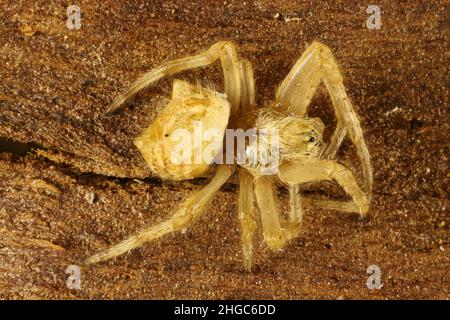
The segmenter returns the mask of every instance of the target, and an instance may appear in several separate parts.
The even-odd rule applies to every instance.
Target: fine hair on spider
[[[166,62],[141,76],[130,88],[116,98],[104,115],[111,115],[136,93],[161,79],[187,70],[204,67],[220,61],[224,77],[224,93],[219,92],[211,85],[204,87],[198,82],[194,85],[182,80],[174,80],[171,100],[159,113],[157,117],[134,141],[152,173],[164,179],[177,181],[199,177],[214,165],[215,173],[207,185],[191,194],[168,219],[159,224],[142,229],[138,233],[119,243],[86,259],[87,265],[116,257],[148,242],[174,232],[183,230],[198,218],[224,183],[237,171],[239,183],[238,205],[244,268],[251,271],[253,256],[253,243],[257,225],[255,215],[259,213],[264,243],[272,250],[282,249],[289,240],[298,236],[301,230],[303,218],[302,206],[366,215],[371,201],[373,178],[369,152],[364,139],[359,119],[343,85],[343,78],[331,50],[327,46],[316,41],[309,45],[277,89],[274,100],[267,103],[265,108],[257,108],[255,101],[255,83],[251,61],[238,57],[234,43],[222,40],[199,54]],[[177,130],[193,131],[192,122],[200,122],[204,130],[212,130],[218,134],[212,138],[216,146],[225,147],[224,156],[233,151],[224,138],[227,129],[244,130],[255,128],[260,133],[257,140],[249,140],[244,151],[251,161],[240,163],[215,163],[211,158],[192,159],[198,161],[178,162],[173,161],[173,151],[179,146],[171,139]],[[307,110],[312,98],[320,83],[324,84],[330,96],[337,121],[336,127],[329,141],[323,141],[324,125],[320,119],[308,117]],[[352,199],[342,201],[300,195],[300,186],[321,181],[335,181]],[[335,159],[342,142],[347,135],[355,146],[362,171],[362,182],[358,180],[350,169]],[[280,184],[288,189],[290,210],[286,219],[279,213],[275,187]],[[276,152],[277,157],[276,170],[266,171],[266,163],[259,158],[255,158],[255,154],[263,154],[262,159],[269,159]],[[204,152],[205,145],[194,142],[187,147],[191,153]],[[276,140],[270,140],[266,132],[277,132]],[[218,147],[208,150],[214,156],[220,156]]]

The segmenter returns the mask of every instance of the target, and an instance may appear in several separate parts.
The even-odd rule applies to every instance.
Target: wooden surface
[[[1,150],[14,152],[0,154],[0,298],[7,298],[322,298],[449,298],[449,181],[450,133],[448,64],[449,8],[448,1],[380,1],[382,29],[368,31],[366,6],[357,1],[337,1],[330,5],[317,1],[134,1],[78,1],[81,11],[81,30],[69,30],[66,25],[68,3],[57,1],[27,1],[3,1],[0,5],[0,124]],[[355,216],[306,208],[304,232],[281,252],[270,253],[258,239],[254,273],[248,274],[242,269],[236,199],[237,186],[233,180],[218,193],[210,210],[184,234],[168,236],[111,262],[82,268],[82,290],[68,290],[65,282],[67,265],[79,265],[87,256],[169,215],[186,195],[206,181],[176,183],[163,181],[151,176],[131,140],[153,120],[164,98],[170,95],[172,78],[165,80],[141,94],[120,113],[108,119],[100,117],[113,99],[141,74],[169,59],[191,55],[207,48],[218,40],[230,40],[239,45],[240,55],[251,60],[255,68],[258,104],[273,98],[276,87],[311,41],[318,40],[331,47],[341,67],[348,93],[357,107],[373,162],[375,182],[373,203],[368,221],[362,222]],[[216,65],[210,68],[182,74],[181,78],[222,87],[220,68]],[[320,89],[309,111],[333,125],[329,97]],[[368,291],[366,268],[373,263],[380,266],[384,285],[381,290]],[[339,156],[349,166],[357,163],[351,145],[346,143]],[[335,192],[334,186],[325,185],[314,192]],[[280,190],[280,197],[287,203],[286,194]]]

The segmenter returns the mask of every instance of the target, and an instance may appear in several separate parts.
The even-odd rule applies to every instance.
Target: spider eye
[[[316,141],[315,137],[310,137],[309,141],[310,143],[314,143]]]

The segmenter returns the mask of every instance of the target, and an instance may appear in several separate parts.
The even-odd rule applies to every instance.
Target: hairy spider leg
[[[163,77],[168,76],[190,69],[208,66],[220,59],[223,71],[225,92],[232,106],[232,112],[237,113],[239,107],[241,91],[240,71],[240,67],[236,52],[235,46],[230,42],[226,41],[222,41],[216,43],[204,52],[193,56],[178,59],[166,62],[143,75],[127,89],[127,91],[117,97],[104,114],[105,116],[109,116],[117,110],[131,97],[143,89],[154,83]]]
[[[255,219],[254,212],[255,210],[253,202],[254,198],[253,177],[246,169],[241,167],[239,170],[239,189],[238,212],[238,216],[241,227],[241,239],[243,255],[244,268],[249,271],[251,270],[253,257],[253,242],[254,236],[257,226]]]
[[[241,59],[240,62],[241,87],[241,114],[245,114],[254,109],[255,107],[255,83],[252,64],[249,60]]]
[[[212,179],[206,186],[192,194],[189,198],[184,201],[179,209],[167,220],[157,225],[148,227],[143,229],[136,234],[110,248],[96,254],[84,260],[86,264],[91,264],[110,259],[120,255],[142,245],[146,242],[159,238],[167,234],[184,229],[197,218],[223,184],[226,182],[233,172],[233,167],[225,165],[218,165],[215,175]]]
[[[241,239],[243,255],[244,268],[249,271],[251,270],[253,255],[253,242],[254,236],[257,226],[255,219],[254,212],[255,210],[253,202],[254,198],[253,181],[253,177],[248,170],[240,166],[239,171],[239,187],[238,210],[238,216],[241,228]],[[241,88],[241,115],[246,115],[250,112],[255,109],[255,82],[253,72],[253,67],[251,62],[245,59],[241,59],[240,62]]]
[[[343,211],[350,211],[347,209],[355,209],[362,217],[366,214],[369,208],[369,197],[359,186],[351,170],[333,160],[327,160],[315,158],[306,158],[300,161],[282,164],[279,169],[279,178],[284,182],[290,185],[327,180],[335,180],[351,197],[354,203],[354,207],[349,206],[346,202],[339,203],[335,201],[327,200],[321,200],[327,207]]]
[[[364,180],[364,187],[370,200],[373,182],[373,176],[369,153],[363,135],[359,120],[350,100],[346,93],[343,83],[343,78],[340,72],[336,61],[330,49],[325,45],[315,41],[308,47],[278,88],[276,94],[276,100],[284,108],[303,116],[305,115],[314,93],[321,81],[323,81],[331,97],[337,120],[337,125],[329,144],[321,156],[326,159],[334,159],[335,156],[348,130],[351,140],[356,147],[357,153],[361,163]]]
[[[257,201],[261,216],[261,220],[264,240],[270,249],[274,250],[281,249],[287,241],[298,236],[301,229],[301,224],[298,222],[288,222],[281,218],[278,211],[277,200],[275,190],[275,185],[274,181],[275,177],[271,176],[260,176],[255,178],[255,192]]]

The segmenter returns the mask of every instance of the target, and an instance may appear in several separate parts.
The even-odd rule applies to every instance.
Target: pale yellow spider
[[[270,102],[267,108],[255,109],[255,90],[252,65],[248,60],[238,58],[234,45],[226,40],[215,44],[204,52],[197,55],[167,62],[142,76],[122,95],[117,98],[105,114],[112,114],[130,97],[163,77],[172,75],[185,70],[207,66],[220,59],[224,75],[225,94],[180,80],[174,80],[171,101],[159,114],[155,121],[135,139],[135,143],[153,173],[165,179],[180,180],[201,176],[213,162],[174,164],[170,157],[175,146],[171,136],[177,128],[191,130],[193,120],[201,121],[205,130],[211,128],[220,130],[222,141],[226,128],[276,128],[279,133],[279,159],[278,174],[262,175],[257,164],[228,165],[218,163],[214,177],[206,186],[192,194],[169,219],[155,226],[148,227],[118,244],[87,259],[86,263],[94,263],[118,256],[151,240],[159,238],[166,234],[185,229],[199,215],[215,194],[234,172],[237,167],[239,171],[239,192],[238,215],[241,224],[244,267],[251,271],[254,233],[257,225],[254,214],[254,193],[259,209],[264,241],[271,250],[281,249],[287,241],[298,236],[302,222],[301,202],[317,207],[348,212],[356,212],[364,216],[369,208],[373,179],[369,154],[358,118],[345,91],[343,79],[330,49],[319,42],[313,42],[299,59],[277,90],[275,102]],[[322,138],[323,124],[320,119],[307,117],[306,112],[315,91],[322,80],[330,94],[337,119],[337,125],[329,143],[323,148]],[[322,180],[335,180],[353,199],[346,201],[336,201],[300,196],[299,185]],[[361,164],[364,182],[361,188],[350,170],[334,159],[339,147],[347,133],[354,144]],[[289,189],[291,209],[287,221],[281,217],[277,209],[275,187],[278,181]]]

